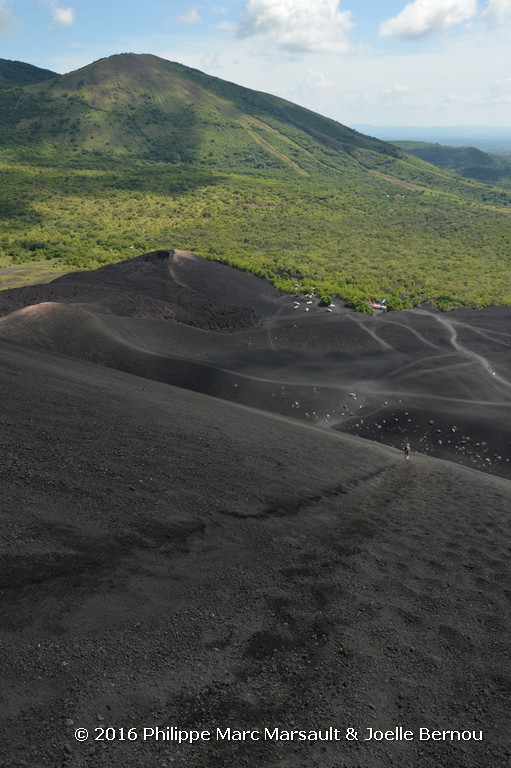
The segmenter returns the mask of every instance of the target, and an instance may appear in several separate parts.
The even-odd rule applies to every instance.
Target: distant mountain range
[[[359,131],[392,143],[397,143],[404,141],[435,143],[451,146],[464,147],[471,146],[492,154],[511,154],[511,128],[499,126],[413,126],[358,124],[353,124],[353,128]]]
[[[455,171],[465,177],[495,184],[502,184],[511,190],[511,154],[509,158],[503,155],[492,155],[473,147],[454,147],[424,142],[396,141],[395,145],[407,152],[442,168]]]

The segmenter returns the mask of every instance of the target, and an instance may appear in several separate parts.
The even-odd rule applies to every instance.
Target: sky
[[[511,127],[511,0],[367,0],[182,0],[0,0],[0,58],[22,61],[61,73],[72,71],[105,56],[123,52],[150,53],[241,85],[280,96],[348,125],[456,126],[479,125]]]

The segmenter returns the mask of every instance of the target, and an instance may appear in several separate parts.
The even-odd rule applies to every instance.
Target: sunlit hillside
[[[334,121],[276,97],[252,91],[150,55],[123,54],[103,59],[62,77],[23,64],[15,85],[13,63],[0,61],[0,169],[3,181],[0,192],[0,215],[3,221],[0,255],[2,265],[49,259],[71,268],[92,268],[139,252],[161,248],[181,248],[246,269],[273,280],[278,287],[291,291],[297,282],[305,292],[313,284],[323,296],[337,295],[362,310],[367,300],[386,296],[390,307],[400,308],[429,300],[441,305],[511,304],[511,291],[507,278],[511,249],[509,192],[446,172],[389,144],[360,134]]]

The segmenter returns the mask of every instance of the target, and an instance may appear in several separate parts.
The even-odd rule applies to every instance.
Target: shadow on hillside
[[[36,224],[42,221],[42,215],[24,200],[8,198],[4,198],[0,192],[0,222],[9,222],[11,227],[22,230],[26,228],[28,224]]]
[[[51,188],[61,193],[82,196],[102,194],[111,190],[121,190],[177,195],[187,193],[195,188],[218,184],[225,180],[225,176],[197,168],[203,133],[194,105],[190,102],[170,114],[149,101],[146,105],[127,105],[116,114],[120,134],[110,147],[109,142],[98,148],[85,148],[88,138],[84,135],[79,146],[73,145],[65,131],[60,142],[49,146],[47,140],[39,147],[32,140],[29,145],[11,148],[9,160],[43,172],[37,176],[37,190],[34,179],[20,167],[12,168],[11,175],[15,174],[14,184],[39,194],[51,184]]]
[[[90,195],[99,196],[116,190],[123,191],[136,191],[167,195],[185,194],[197,188],[223,183],[226,179],[225,175],[218,174],[187,167],[185,163],[176,164],[160,161],[134,161],[130,158],[110,157],[94,152],[83,152],[61,157],[57,164],[52,157],[26,157],[23,152],[15,162],[28,165],[26,173],[18,164],[15,169],[16,177],[14,184],[27,190],[36,199],[43,197],[48,189],[53,193],[66,194],[86,197]],[[43,218],[26,201],[5,199],[0,198],[0,220],[11,220],[19,218],[26,224],[29,214],[31,223],[39,221]],[[41,172],[36,183],[33,178],[32,168],[38,168]]]
[[[182,109],[175,111],[170,115],[165,113],[157,107],[153,106],[137,110],[137,119],[140,131],[144,136],[147,145],[147,149],[143,156],[150,160],[174,164],[194,165],[199,160],[199,149],[202,142],[202,133],[193,104],[187,104]],[[153,131],[156,135],[150,136]]]
[[[118,134],[113,140],[95,148],[88,142],[93,136],[83,135],[79,145],[74,144],[73,134],[58,126],[61,132],[59,142],[53,141],[49,144],[47,139],[40,144],[32,139],[27,145],[11,147],[7,161],[13,164],[9,170],[12,187],[29,191],[31,197],[38,197],[49,188],[60,193],[80,196],[101,195],[113,190],[146,192],[167,195],[185,194],[196,188],[218,184],[225,180],[224,176],[197,167],[203,136],[203,131],[193,103],[186,104],[170,114],[151,102],[140,105],[126,105],[116,113]],[[4,218],[9,219],[17,210],[5,211]],[[34,169],[42,171],[35,178]]]
[[[110,190],[133,191],[175,196],[182,195],[199,188],[223,183],[227,178],[222,175],[188,169],[182,166],[176,166],[160,163],[152,163],[144,167],[134,168],[126,167],[125,171],[118,171],[113,173],[105,172],[104,176],[90,181],[94,182],[86,189],[79,187],[73,193],[86,195],[95,194],[99,195]]]

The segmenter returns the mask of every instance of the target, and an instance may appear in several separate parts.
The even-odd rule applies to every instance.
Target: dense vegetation
[[[39,68],[35,66],[18,61],[4,60],[0,60],[0,88],[10,88],[14,86],[18,86],[47,81],[50,78],[56,77],[57,74],[49,70]]]
[[[183,248],[269,278],[280,288],[291,291],[297,281],[304,292],[314,285],[321,296],[339,296],[362,310],[367,300],[386,297],[390,307],[401,308],[430,300],[443,307],[457,305],[511,304],[511,289],[508,278],[511,258],[510,197],[506,190],[459,179],[393,147],[274,97],[250,91],[151,56],[124,55],[107,58],[69,75],[0,91],[0,264],[51,261],[69,268],[93,268],[140,252],[163,248]]]
[[[424,142],[400,141],[394,143],[401,149],[441,168],[454,171],[465,177],[502,186],[511,190],[511,157],[503,155],[492,155],[473,147],[453,147]]]

